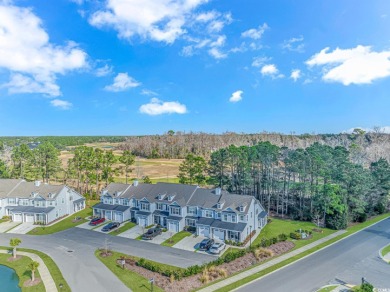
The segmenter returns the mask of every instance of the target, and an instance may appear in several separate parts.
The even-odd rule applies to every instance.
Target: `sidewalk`
[[[39,265],[38,270],[42,281],[45,287],[46,292],[56,292],[58,291],[56,287],[56,285],[47,267],[42,259],[37,255],[33,253],[23,252],[21,251],[17,251],[17,254],[20,255],[26,256],[39,263]],[[6,250],[0,250],[0,253],[8,253],[8,251]]]
[[[288,253],[282,255],[265,263],[231,277],[211,285],[202,289],[198,290],[198,292],[212,292],[243,279],[268,268],[281,262],[297,255],[321,244],[342,234],[346,232],[345,230],[340,230],[330,235],[299,248]]]

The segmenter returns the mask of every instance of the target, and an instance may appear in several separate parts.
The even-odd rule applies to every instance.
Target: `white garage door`
[[[174,222],[170,221],[168,225],[168,230],[176,232],[179,232],[179,224],[176,222]]]
[[[118,213],[120,212],[116,213],[115,214],[115,221],[120,222],[120,223],[123,222],[123,217],[122,213]]]
[[[225,233],[223,229],[215,229],[213,230],[214,234],[214,239],[220,240],[223,241],[225,240]]]
[[[138,225],[143,226],[147,226],[147,222],[146,218],[142,218],[138,217]]]
[[[105,211],[105,218],[108,220],[112,220],[112,212],[110,211]]]
[[[22,222],[22,214],[13,214],[13,221],[16,222]]]
[[[207,227],[198,227],[198,232],[199,236],[201,236],[208,237],[209,235],[209,228]]]
[[[26,214],[25,217],[25,222],[34,222],[34,215],[32,214]]]

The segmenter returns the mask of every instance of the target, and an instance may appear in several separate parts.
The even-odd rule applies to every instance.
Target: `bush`
[[[291,238],[296,240],[300,240],[301,238],[301,234],[298,232],[291,232],[290,235]]]
[[[271,240],[272,244],[276,244],[278,242],[278,238],[277,237],[273,237]]]
[[[359,287],[354,289],[353,291],[358,292],[373,292],[374,290],[374,286],[369,283],[364,283]]]
[[[265,258],[272,257],[274,254],[272,250],[263,248],[259,248],[254,251],[254,256],[255,256],[257,260],[261,260]]]
[[[189,232],[196,232],[196,227],[192,226],[185,226],[184,229],[185,230]]]
[[[279,234],[278,237],[279,242],[286,241],[287,239],[287,235],[283,233],[281,234]]]

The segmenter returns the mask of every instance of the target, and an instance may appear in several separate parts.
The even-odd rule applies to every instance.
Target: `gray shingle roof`
[[[225,222],[211,218],[200,218],[196,224],[210,226],[214,228],[225,229],[225,230],[240,231],[240,232],[244,230],[246,226],[246,223],[237,223]]]
[[[6,208],[10,210],[14,213],[16,212],[31,213],[40,213],[38,214],[46,213],[46,214],[51,212],[51,211],[55,209],[54,207],[47,207],[47,208],[28,206],[10,206]]]
[[[28,182],[23,180],[9,179],[0,179],[0,197],[21,198],[29,198],[33,192],[46,199],[50,199],[48,194],[52,194],[54,198],[66,185],[54,185],[42,183],[37,187],[34,182]]]
[[[116,211],[123,212],[130,208],[129,206],[117,205],[112,205],[100,203],[97,204],[92,207],[94,208],[106,210],[111,210]]]
[[[166,211],[156,210],[152,213],[155,215],[169,216],[169,212]]]
[[[86,200],[85,198],[82,198],[78,199],[72,202],[75,204],[79,203]]]
[[[183,217],[175,216],[169,216],[168,215],[167,220],[173,220],[180,221],[184,218]]]
[[[141,211],[137,211],[136,214],[139,215],[148,216],[152,213],[149,212]]]

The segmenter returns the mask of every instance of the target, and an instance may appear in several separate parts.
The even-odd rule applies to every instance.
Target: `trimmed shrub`
[[[300,240],[301,238],[301,234],[298,232],[292,232],[291,231],[290,236],[292,239]]]
[[[257,260],[261,260],[265,258],[272,257],[274,254],[272,250],[263,248],[259,248],[254,251],[254,256],[255,256]]]
[[[287,240],[287,235],[283,233],[281,234],[279,234],[278,237],[279,242],[282,242]]]

